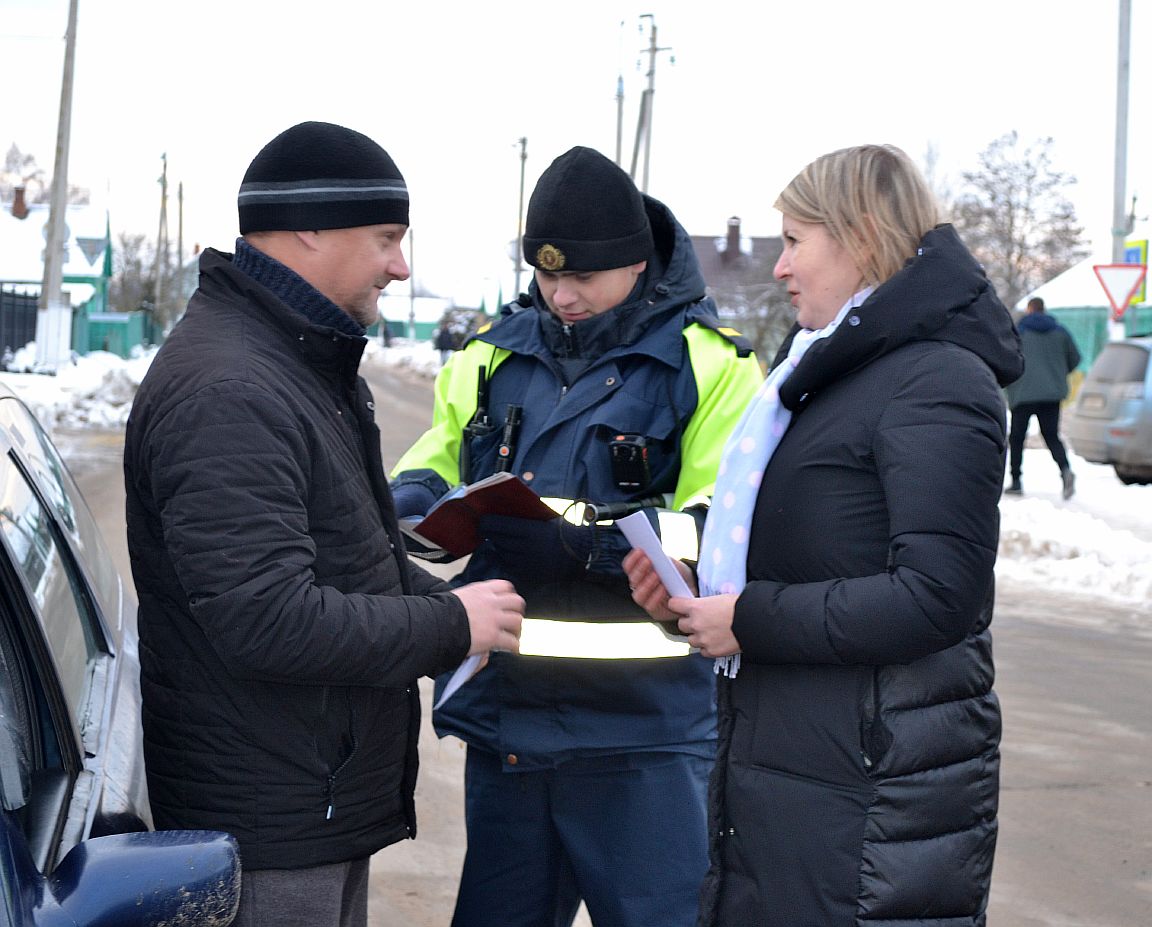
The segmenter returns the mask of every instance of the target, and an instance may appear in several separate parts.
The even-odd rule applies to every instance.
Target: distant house
[[[722,317],[739,318],[743,316],[748,306],[759,303],[766,292],[780,290],[772,275],[772,270],[782,250],[782,243],[779,237],[747,237],[742,234],[740,217],[728,218],[725,235],[719,236],[691,235],[691,241],[707,285],[709,294],[716,300]]]
[[[691,236],[691,241],[706,283],[707,293],[716,301],[720,318],[741,331],[750,339],[762,362],[771,359],[793,322],[794,316],[788,301],[785,287],[773,278],[773,269],[783,249],[780,237],[751,237],[742,235],[740,218],[734,216],[728,219],[726,233],[721,236]]]
[[[0,350],[16,351],[35,338],[37,304],[43,280],[49,206],[42,204],[27,204],[24,188],[16,187],[12,203],[5,203],[0,210],[0,338]],[[65,256],[62,271],[63,291],[72,308],[72,349],[82,354],[103,347],[110,338],[100,320],[109,315],[108,294],[112,273],[112,258],[108,217],[104,210],[88,205],[68,205],[65,220]]]

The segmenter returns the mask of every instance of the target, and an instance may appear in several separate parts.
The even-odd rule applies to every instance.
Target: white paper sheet
[[[678,597],[693,597],[693,594],[673,560],[664,550],[646,514],[641,511],[615,520],[615,524],[619,527],[632,546],[645,552],[670,595]]]
[[[465,682],[469,680],[476,671],[482,659],[483,654],[474,654],[466,658],[450,678],[441,695],[434,705],[434,710],[440,708]]]

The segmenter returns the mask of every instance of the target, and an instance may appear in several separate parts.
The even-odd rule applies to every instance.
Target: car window
[[[56,517],[58,525],[68,538],[80,561],[84,563],[91,590],[100,604],[102,617],[115,625],[121,604],[123,591],[116,566],[106,547],[93,518],[83,500],[72,476],[44,429],[24,405],[14,398],[0,397],[0,427],[10,438],[28,472]]]
[[[102,636],[84,587],[46,509],[13,457],[8,455],[0,458],[0,534],[10,562],[18,574],[41,626],[55,662],[62,690],[78,726],[83,729],[86,720],[88,691],[92,668],[103,647]]]
[[[51,694],[45,689],[52,666],[34,656],[41,633],[29,623],[22,580],[11,570],[11,559],[6,557],[0,575],[0,749],[0,770],[3,774],[3,808],[11,816],[5,820],[22,836],[33,864],[45,873],[52,864],[66,829],[73,787],[82,761],[61,737],[66,737],[65,729],[58,725],[51,703],[63,704],[53,685]]]
[[[34,729],[23,683],[22,666],[18,658],[15,641],[8,626],[9,613],[0,607],[0,615],[4,622],[0,629],[0,731],[0,790],[3,796],[3,808],[13,811],[23,807],[27,800],[35,751]]]
[[[1144,382],[1150,351],[1134,345],[1112,344],[1105,347],[1095,362],[1091,370],[1091,378],[1102,383]]]

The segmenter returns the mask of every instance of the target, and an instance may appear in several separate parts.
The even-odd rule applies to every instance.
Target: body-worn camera
[[[616,434],[610,439],[609,446],[612,476],[615,483],[620,490],[633,491],[646,489],[650,482],[647,440],[645,436],[636,434]]]

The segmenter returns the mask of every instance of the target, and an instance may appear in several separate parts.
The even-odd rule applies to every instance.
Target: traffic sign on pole
[[[1120,263],[1092,266],[1107,295],[1113,311],[1113,320],[1119,321],[1145,278],[1147,264]]]
[[[1130,240],[1126,242],[1122,260],[1126,263],[1143,264],[1147,265],[1148,261],[1149,242],[1146,238],[1138,240]],[[1146,275],[1132,301],[1135,305],[1147,301],[1146,290],[1148,280]]]

